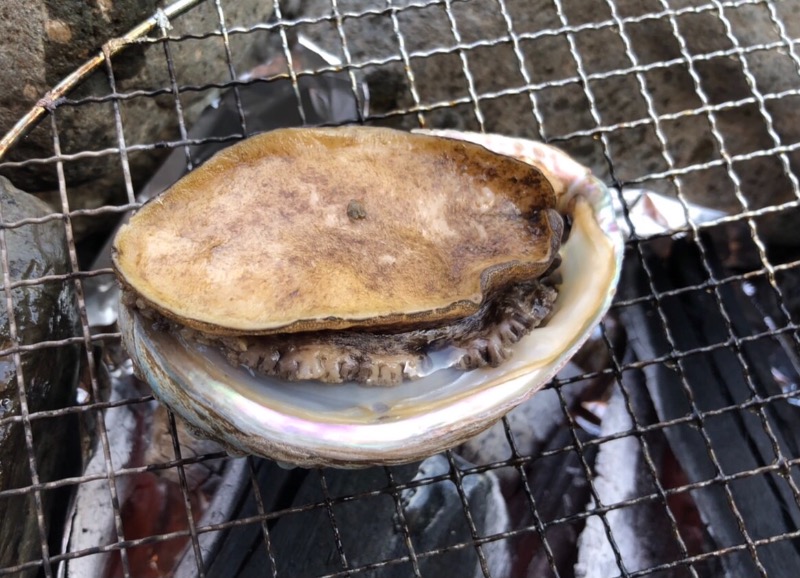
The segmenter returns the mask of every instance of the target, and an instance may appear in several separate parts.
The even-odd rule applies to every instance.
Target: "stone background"
[[[729,212],[766,207],[798,199],[796,175],[800,169],[800,153],[758,155],[763,151],[800,142],[800,59],[772,21],[767,4],[747,3],[734,7],[715,7],[699,0],[619,0],[614,3],[564,0],[560,15],[553,2],[541,0],[502,0],[519,44],[495,41],[509,36],[509,28],[497,0],[452,1],[432,3],[398,12],[394,20],[385,0],[338,0],[339,13],[371,11],[372,15],[344,19],[339,31],[328,0],[281,1],[282,16],[302,20],[287,35],[303,34],[345,61],[341,35],[346,39],[356,79],[369,83],[372,113],[386,118],[375,122],[407,128],[420,125],[478,130],[483,130],[554,141],[609,182],[614,178]],[[131,27],[158,6],[153,0],[37,1],[10,0],[0,7],[0,31],[18,48],[0,53],[0,79],[7,88],[0,97],[0,132],[8,129],[46,90],[98,49],[103,41]],[[73,208],[124,202],[125,191],[117,155],[64,163]],[[117,146],[111,103],[59,107],[56,114],[63,153]],[[168,93],[155,98],[132,98],[120,103],[127,146],[179,138],[173,97]],[[220,38],[170,42],[180,85],[199,85],[231,79]],[[119,92],[170,87],[162,45],[130,48],[113,62]],[[231,46],[237,74],[280,53],[278,31],[231,34]],[[54,164],[4,172],[19,187],[57,202]],[[793,228],[800,223],[800,212],[792,210],[758,220],[761,236],[776,244],[796,244]],[[223,2],[228,27],[269,21],[271,2]],[[219,29],[214,3],[205,3],[174,21],[173,35]],[[48,121],[15,148],[10,158],[48,157],[53,153]],[[772,4],[790,39],[800,36],[800,1]],[[135,188],[145,182],[161,156],[132,150],[129,155]],[[181,101],[189,126],[214,90],[182,92]],[[104,71],[86,81],[71,98],[109,93]],[[409,53],[408,73],[400,59],[400,37]],[[790,93],[781,99],[754,100],[755,94]],[[680,179],[650,178],[652,174],[676,171]],[[454,51],[456,30],[469,50]],[[725,166],[727,156],[757,154]],[[665,7],[683,11],[673,18],[662,15]],[[737,102],[708,114],[703,107]],[[581,70],[569,46],[572,41],[580,58]],[[392,6],[405,7],[411,0],[394,0]]]

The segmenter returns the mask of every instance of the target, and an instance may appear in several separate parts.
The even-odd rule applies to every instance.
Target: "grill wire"
[[[796,352],[799,334],[776,276],[794,270],[800,261],[772,263],[756,220],[765,215],[788,212],[800,206],[800,186],[789,162],[800,143],[784,143],[779,136],[767,104],[800,96],[800,81],[795,77],[794,88],[772,93],[762,93],[748,62],[749,56],[776,49],[788,55],[800,76],[800,57],[780,13],[780,2],[753,0],[718,2],[673,9],[664,0],[661,12],[622,17],[614,0],[607,0],[611,20],[572,24],[560,0],[553,0],[560,25],[531,32],[519,33],[504,0],[494,1],[508,32],[502,36],[465,41],[454,8],[468,0],[431,0],[401,3],[390,0],[368,12],[348,12],[347,2],[332,0],[326,14],[296,19],[283,18],[277,1],[270,22],[227,28],[224,6],[232,1],[215,0],[218,29],[200,34],[170,35],[167,18],[177,18],[200,1],[183,1],[150,20],[145,36],[106,50],[99,69],[108,77],[109,94],[76,98],[55,92],[41,102],[36,117],[46,114],[53,136],[53,156],[1,162],[0,170],[36,166],[57,172],[62,210],[45,217],[3,223],[0,250],[11,343],[0,355],[14,360],[21,406],[20,415],[0,417],[0,424],[23,423],[32,485],[0,492],[1,500],[34,500],[41,542],[41,558],[0,569],[1,575],[14,575],[30,568],[54,577],[58,563],[105,552],[118,552],[123,575],[131,576],[130,553],[135,549],[186,537],[199,575],[204,575],[201,535],[244,527],[257,528],[267,564],[262,573],[278,577],[279,560],[292,554],[276,550],[276,521],[322,511],[337,553],[324,576],[367,576],[395,567],[407,569],[407,575],[423,576],[423,561],[471,549],[484,576],[494,576],[486,550],[494,543],[534,537],[553,576],[564,576],[552,531],[583,525],[589,517],[598,516],[621,577],[707,575],[707,566],[736,553],[747,556],[760,576],[770,575],[761,557],[766,547],[800,538],[800,530],[754,538],[731,488],[744,479],[776,475],[800,508],[800,491],[792,475],[800,463],[778,440],[767,411],[798,396],[793,389],[766,396],[757,389],[744,352],[754,342],[781,338]],[[619,296],[611,315],[645,304],[663,325],[669,350],[644,360],[622,357],[615,346],[614,320],[601,324],[599,344],[609,358],[607,366],[588,373],[557,379],[551,385],[569,429],[567,438],[532,455],[519,451],[520,425],[505,417],[502,422],[509,459],[465,467],[451,450],[445,455],[449,471],[406,480],[394,466],[372,471],[379,487],[339,495],[332,486],[333,470],[283,473],[285,484],[313,481],[319,498],[296,506],[262,495],[265,460],[186,452],[178,436],[173,416],[169,423],[175,459],[128,468],[114,467],[114,448],[102,416],[121,407],[142,407],[153,400],[150,395],[103,402],[98,346],[119,345],[119,333],[91,331],[82,287],[91,278],[113,276],[110,268],[93,269],[82,263],[73,233],[73,221],[119,216],[138,207],[128,156],[164,149],[184,149],[188,170],[194,165],[190,146],[236,141],[249,133],[238,90],[259,80],[236,80],[235,37],[262,33],[277,34],[289,69],[273,78],[291,82],[301,120],[308,116],[300,95],[302,78],[345,71],[360,112],[366,103],[358,75],[368,68],[392,64],[402,65],[414,105],[362,117],[368,121],[404,117],[426,126],[430,114],[463,106],[471,107],[475,129],[492,130],[481,104],[522,96],[529,99],[531,118],[544,140],[567,148],[571,142],[587,138],[600,147],[608,182],[617,195],[625,188],[658,181],[671,182],[687,212],[683,177],[702,171],[724,169],[741,208],[737,214],[647,238],[632,236],[627,245],[628,257],[637,263],[643,294]],[[98,481],[108,481],[116,540],[78,551],[53,553],[42,503],[44,493]],[[103,472],[44,482],[38,476],[31,425],[34,421],[93,414],[105,467]],[[57,410],[29,413],[21,355],[42,349],[76,345],[82,348],[92,401]],[[137,538],[127,537],[117,483],[127,476],[168,469],[177,473],[185,512],[183,529]],[[184,469],[192,464],[218,461],[245,462],[257,514],[198,526]],[[19,345],[12,290],[43,283],[74,284],[83,332],[68,339]],[[51,221],[64,221],[69,245],[70,273],[12,282],[5,230]],[[421,550],[406,515],[407,493],[438,484],[454,484],[470,539]],[[653,504],[663,512],[679,556],[655,566],[630,570],[609,519],[612,513]],[[532,523],[482,536],[464,479],[505,469],[515,470]],[[742,539],[735,545],[691,552],[673,507],[674,499],[695,495],[709,488],[720,488]],[[344,537],[349,530],[337,520],[345,506],[387,497],[393,501],[393,528],[406,550],[396,558],[354,564],[360,557],[358,548]],[[595,456],[602,445],[627,438],[638,441],[653,489],[622,501],[605,504],[596,486]],[[72,209],[63,165],[107,156],[118,157],[128,198],[122,204],[89,209]],[[727,474],[718,455],[721,441],[707,434],[711,421],[742,412],[755,415],[772,449],[773,458],[759,467]],[[651,437],[687,425],[698,432],[715,471],[709,479],[663,484],[658,460],[650,446]],[[691,411],[677,417],[643,423],[628,390],[626,376],[658,365],[675,372]],[[567,394],[572,386],[600,378],[610,380],[620,389],[632,427],[609,435],[589,434]],[[748,386],[749,398],[711,408],[700,408],[686,374],[693,360],[728,351]],[[242,132],[222,137],[190,139],[180,96],[213,89],[233,89]],[[116,148],[61,152],[58,110],[111,105],[119,143]],[[664,312],[673,300],[697,294],[706,295],[725,323],[722,340],[681,348]],[[530,478],[532,467],[566,463],[568,454],[576,477],[585,480],[591,501],[585,508],[554,518],[542,513],[541,491]],[[747,282],[765,282],[787,323],[741,336],[725,301],[725,289]],[[128,100],[172,97],[180,138],[150,143],[127,142],[121,108]],[[112,54],[132,44],[156,45],[147,53],[150,60],[162,57],[169,74],[170,86],[117,93]],[[742,190],[735,166],[765,156],[778,159],[796,198],[756,209]],[[183,42],[222,42],[230,76],[199,86],[182,86],[176,74],[172,51]],[[719,275],[702,234],[737,222],[745,227],[758,256],[759,267],[737,275]],[[679,166],[669,149],[664,123],[687,117],[706,117],[721,157],[690,166]],[[595,126],[562,134],[547,134],[548,120],[536,97],[543,90],[574,85],[582,88]],[[333,21],[341,42],[344,63],[296,72],[292,66],[291,40],[305,28]],[[657,242],[680,239],[698,257],[705,279],[674,288],[662,288],[646,254]],[[664,168],[630,178],[621,177],[612,139],[618,132],[652,126],[659,144]],[[467,94],[448,101],[427,102],[413,70],[415,61],[447,54],[457,56],[467,83]],[[654,105],[646,74],[673,66],[683,66],[692,78],[700,104],[696,109],[660,114]],[[728,150],[716,115],[745,106],[757,107],[773,145],[765,149],[742,153]],[[523,42],[552,37],[566,39],[575,64],[576,76],[535,83],[522,49]],[[469,65],[474,50],[510,44],[524,84],[482,92]],[[623,109],[619,123],[604,123],[592,88],[598,81],[632,78],[646,104],[646,118],[629,118]],[[742,100],[715,103],[705,92],[699,65],[718,57],[739,61],[753,93]],[[352,23],[368,17],[391,20],[400,53],[360,63],[352,54]],[[640,64],[628,29],[643,22],[666,22],[678,41],[681,59]],[[588,71],[578,40],[583,32],[614,30],[622,41],[631,66],[624,70]],[[410,53],[398,21],[403,12],[443,8],[451,29],[441,31],[442,46]],[[716,13],[732,47],[705,54],[693,54],[678,29],[677,18],[690,13]],[[726,16],[727,11],[749,6],[767,11],[780,40],[743,46]],[[26,125],[2,141],[12,149]],[[623,218],[636,230],[626,207]]]

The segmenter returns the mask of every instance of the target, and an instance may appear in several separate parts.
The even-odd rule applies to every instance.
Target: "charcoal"
[[[583,464],[592,469],[597,453],[597,445],[585,446],[580,455],[574,450],[563,451],[575,443],[569,423],[565,420],[541,449],[541,453],[557,452],[545,457],[537,456],[524,468],[535,507],[535,515],[524,487],[519,487],[509,502],[514,527],[528,526],[535,527],[536,517],[542,524],[549,524],[544,531],[547,549],[542,542],[539,532],[533,530],[523,535],[512,545],[515,555],[515,576],[521,575],[533,578],[548,578],[552,576],[569,576],[577,558],[577,539],[585,523],[585,518],[568,519],[585,511],[590,498],[590,488]],[[576,428],[573,436],[582,444],[594,437],[584,430]],[[564,519],[568,521],[551,524],[554,520]],[[552,556],[552,562],[548,555],[547,548]]]
[[[386,494],[352,499],[336,504],[336,497],[357,495],[387,487],[387,476],[383,467],[356,471],[334,470],[281,472],[274,463],[259,459],[258,480],[266,508],[297,508],[299,513],[286,513],[269,525],[269,553],[259,525],[234,526],[227,534],[219,552],[206,572],[206,576],[262,576],[271,565],[270,553],[274,558],[278,575],[320,575],[343,570],[342,552],[349,568],[377,564],[369,575],[390,578],[414,575],[402,527],[407,527],[421,575],[483,576],[480,563],[465,516],[459,492],[450,478],[451,467],[445,455],[438,455],[419,463],[396,467],[392,471],[395,482],[414,486],[398,491],[396,497]],[[491,473],[465,475],[461,484],[479,537],[507,531],[508,516],[496,479]],[[485,563],[494,577],[507,575],[509,557],[505,541],[493,541],[481,546]],[[251,494],[237,517],[253,516],[256,505]],[[334,503],[329,511],[324,505],[321,476]],[[415,481],[443,475],[443,481],[414,485]],[[454,456],[456,467],[467,468],[469,464]],[[334,523],[342,549],[340,553],[334,532]],[[397,499],[402,506],[403,518],[397,513]],[[404,557],[407,561],[378,565]],[[464,543],[469,545],[451,549],[446,547]]]
[[[691,482],[712,481],[711,485],[691,492],[716,546],[722,548],[746,544],[743,528],[751,540],[766,539],[794,531],[800,521],[800,509],[783,472],[768,471],[762,474],[744,476],[724,486],[714,480],[720,475],[739,474],[774,463],[777,457],[763,420],[770,426],[777,449],[785,456],[795,455],[789,443],[792,434],[783,429],[771,411],[762,416],[752,409],[741,410],[735,407],[754,399],[749,384],[758,392],[763,390],[768,369],[753,371],[751,367],[765,362],[769,357],[753,357],[753,351],[744,350],[745,368],[741,365],[733,347],[716,347],[702,355],[688,355],[678,360],[646,365],[643,371],[659,420],[664,421],[687,416],[694,419],[665,429],[664,433],[674,454]],[[678,351],[688,351],[711,344],[726,344],[729,338],[729,328],[711,291],[693,289],[662,299],[661,307]],[[647,262],[657,291],[702,285],[707,280],[697,248],[687,238],[674,242],[665,259],[647,254]],[[651,302],[640,302],[622,309],[621,315],[637,358],[647,360],[670,354],[673,349],[668,343],[662,322]],[[795,576],[800,563],[797,540],[782,540],[757,548],[758,561],[770,577]],[[632,254],[626,258],[620,290],[622,299],[648,294],[647,277],[638,258]],[[731,576],[757,575],[759,570],[750,549],[743,548],[721,557],[726,570]],[[722,286],[718,289],[725,309],[737,319],[741,302],[734,301],[729,288]],[[697,412],[725,409],[734,409],[703,419],[701,430]],[[704,257],[713,265],[715,258],[710,248]],[[686,389],[691,393],[696,409],[692,407]],[[732,504],[742,518],[741,528]],[[793,483],[797,484],[797,475],[791,471]]]
[[[644,570],[680,559],[684,555],[681,551],[666,513],[664,500],[649,500],[638,504],[613,509],[605,514],[605,525],[599,516],[590,516],[578,542],[579,558],[576,567],[576,576],[582,578],[599,578],[622,573],[616,554],[627,572]],[[605,507],[656,493],[653,475],[659,476],[666,442],[660,431],[640,441],[635,434],[601,443],[595,466],[594,487],[600,501]],[[647,426],[657,421],[640,371],[629,371],[624,374],[624,387],[639,426]],[[631,431],[635,426],[621,389],[615,386],[602,420],[602,435],[607,436]],[[687,567],[656,572],[647,575],[660,578],[690,576]],[[651,472],[646,463],[642,443],[646,443],[655,471]],[[607,538],[606,523],[614,541],[614,548]],[[593,499],[588,509],[596,508],[597,504]]]
[[[564,425],[565,417],[557,392],[553,389],[546,389],[539,392],[509,413],[506,418],[511,429],[514,433],[514,442],[520,455],[536,455],[549,441],[556,431]],[[488,464],[507,460],[512,457],[511,446],[507,437],[505,423],[501,420],[483,433],[470,440],[458,448],[457,452],[470,462],[477,464]],[[504,467],[494,470],[505,493],[517,491],[521,482],[521,476],[517,468]],[[584,381],[564,386],[561,392],[570,406],[580,395],[587,385]],[[558,377],[564,379],[577,376],[583,372],[573,364],[567,364],[559,373]]]

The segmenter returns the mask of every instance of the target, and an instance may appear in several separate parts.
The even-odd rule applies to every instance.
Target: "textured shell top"
[[[120,231],[114,243],[113,265],[122,284],[147,304],[176,322],[213,334],[264,334],[325,329],[372,328],[399,330],[442,323],[474,313],[487,295],[510,282],[537,278],[548,268],[559,251],[562,226],[552,185],[539,169],[467,142],[379,128],[345,127],[324,129],[283,129],[251,137],[221,152],[140,209]]]

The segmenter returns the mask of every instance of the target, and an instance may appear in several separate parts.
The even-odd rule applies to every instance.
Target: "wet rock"
[[[496,0],[451,3],[450,13],[439,3],[397,12],[397,26],[409,54],[439,49],[439,54],[411,57],[414,88],[398,56],[401,51],[390,13],[344,20],[343,28],[352,60],[357,63],[395,57],[395,63],[365,66],[362,70],[377,96],[372,112],[382,115],[415,107],[412,88],[416,89],[427,126],[479,130],[479,114],[487,131],[526,137],[553,139],[598,128],[566,33],[533,34],[565,28],[552,1],[505,0],[515,34],[528,35],[518,42],[528,76],[533,85],[556,81],[559,85],[534,90],[538,124],[518,58],[510,41],[493,41],[510,35]],[[661,16],[623,24],[638,65],[671,62],[642,73],[640,79],[650,98],[652,109],[648,105],[617,25],[595,26],[572,35],[585,75],[605,75],[587,82],[600,125],[615,127],[606,137],[616,177],[624,182],[675,168],[689,167],[723,159],[707,113],[660,120],[658,125],[674,163],[671,168],[662,154],[663,148],[651,117],[700,108],[703,104],[669,19]],[[714,119],[728,155],[742,155],[776,147],[743,68],[746,63],[761,94],[775,93],[800,87],[796,64],[782,47],[750,51],[743,57],[722,55],[695,61],[694,70],[710,105],[750,98],[751,102],[714,112]],[[777,153],[736,162],[732,165],[751,210],[797,199]],[[680,178],[680,192],[691,201],[734,214],[742,211],[735,186],[724,165],[702,169],[697,168]],[[736,49],[716,11],[705,9],[676,16],[675,26],[690,56]],[[723,9],[733,35],[742,47],[783,42],[765,4]],[[764,106],[783,145],[800,142],[800,108],[795,97],[765,100]],[[610,175],[601,142],[588,134],[556,142],[609,182]],[[794,229],[800,222],[800,211],[792,210],[759,221],[761,234],[772,242],[798,244]],[[607,3],[563,2],[566,24],[614,23]],[[341,40],[334,20],[301,29],[334,54],[343,55]],[[655,0],[620,0],[613,3],[620,18],[662,13],[663,7]],[[384,0],[350,0],[340,3],[341,12],[386,9]],[[311,0],[302,4],[301,14],[317,17],[331,14],[329,0]],[[679,192],[676,183],[667,179],[645,180],[644,186],[672,196]],[[785,23],[800,21],[800,5],[786,2],[776,11]],[[440,52],[456,45],[455,28],[464,43],[483,43],[462,52],[470,74],[467,78],[459,51]],[[380,121],[413,129],[419,124],[416,112]],[[796,175],[800,169],[800,152],[786,153]],[[478,96],[509,90],[516,93],[471,100],[471,88]],[[620,122],[644,120],[639,127],[617,127]],[[681,5],[701,7],[700,0],[686,0]]]
[[[4,88],[0,100],[0,134],[4,134],[51,88],[85,61],[99,52],[104,42],[121,35],[168,3],[155,0],[115,0],[92,2],[77,0],[57,2],[46,0],[8,0],[0,5],[0,35],[13,49],[0,52],[0,82]],[[108,155],[64,164],[72,209],[91,208],[126,198],[119,155]],[[61,149],[66,154],[118,146],[112,103],[96,103],[82,106],[60,106],[56,113]],[[127,145],[150,143],[178,137],[175,104],[170,94],[156,98],[134,98],[120,103],[123,127]],[[199,85],[230,80],[224,45],[220,38],[169,43],[179,85]],[[170,82],[163,44],[132,46],[113,59],[117,92],[170,88]],[[19,186],[50,200],[58,199],[56,168],[36,166],[2,171]],[[215,3],[206,2],[171,22],[170,35],[211,32],[220,29]],[[43,122],[13,149],[5,160],[21,160],[54,155],[50,119]],[[273,3],[257,0],[225,3],[226,26],[267,21],[271,13]],[[230,43],[234,67],[240,73],[258,61],[253,47],[264,42],[264,36],[257,34],[231,35]],[[69,95],[70,99],[107,95],[110,91],[105,68],[101,68]],[[143,183],[164,154],[132,153],[129,158],[134,187]],[[190,125],[212,95],[209,91],[192,91],[181,94],[184,117]]]
[[[15,321],[20,346],[80,335],[71,283],[51,282],[17,288],[12,291]],[[73,404],[79,365],[79,349],[75,346],[58,346],[21,353],[21,360],[29,413],[58,409]],[[5,231],[11,282],[66,273],[69,269],[63,222],[51,221],[43,224],[26,225]],[[41,558],[42,551],[33,492],[0,499],[0,569]],[[36,418],[31,423],[35,461],[40,483],[50,482],[66,475],[80,462],[74,417]],[[20,421],[2,421],[0,425],[0,490],[23,488],[32,483],[23,425]],[[5,179],[0,176],[0,198],[5,223],[51,213],[42,202],[16,189]],[[20,415],[20,397],[18,392],[17,371],[12,355],[0,357],[0,417],[7,418]],[[58,509],[55,491],[42,492],[44,522],[58,529],[60,525],[50,514]],[[12,346],[4,291],[0,311],[0,343],[3,349]],[[25,575],[37,573],[35,569]]]

